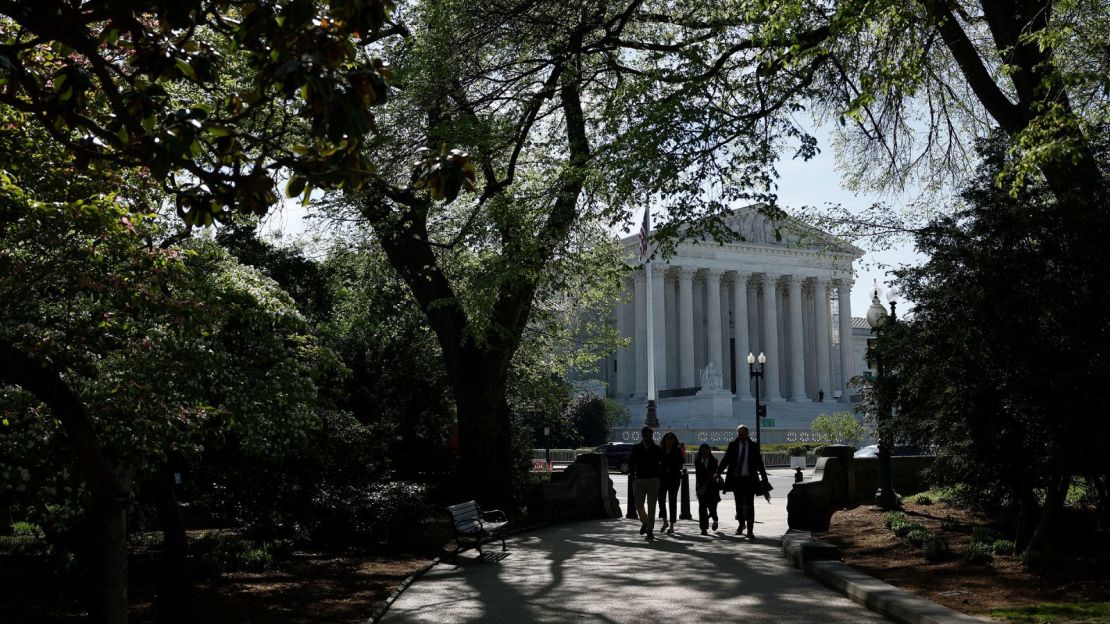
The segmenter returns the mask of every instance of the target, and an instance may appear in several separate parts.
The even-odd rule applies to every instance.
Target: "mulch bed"
[[[903,502],[906,517],[949,541],[954,555],[938,564],[925,562],[921,548],[915,548],[884,526],[883,513],[864,506],[845,509],[834,514],[829,532],[815,533],[817,538],[840,546],[846,563],[872,576],[964,613],[983,615],[996,608],[1028,606],[1045,602],[1110,601],[1110,536],[1107,531],[1083,530],[1071,525],[1057,557],[1051,564],[1032,569],[1026,567],[1020,557],[995,555],[989,563],[972,563],[965,558],[971,538],[972,527],[988,525],[963,509],[941,503],[922,506],[908,500]],[[955,530],[941,530],[941,521],[946,515],[959,521]]]

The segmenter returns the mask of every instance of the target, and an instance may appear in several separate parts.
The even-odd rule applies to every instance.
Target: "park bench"
[[[504,551],[507,550],[503,536],[503,532],[508,524],[507,518],[503,511],[497,510],[482,512],[476,501],[473,500],[448,507],[453,523],[457,547],[453,554],[457,559],[457,554],[464,549],[463,540],[472,540],[471,547],[475,545],[481,558],[482,552],[482,544],[500,540]]]

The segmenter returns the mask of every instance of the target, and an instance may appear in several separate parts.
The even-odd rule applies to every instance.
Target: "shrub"
[[[630,419],[630,415],[624,405],[614,400],[592,394],[585,394],[573,400],[567,409],[567,419],[583,443],[591,447],[607,442],[614,427],[627,425]]]
[[[23,555],[32,556],[48,554],[51,552],[50,544],[34,537],[30,537],[19,535],[0,535],[0,553],[9,553],[13,555]]]
[[[894,523],[891,528],[895,535],[899,537],[906,537],[911,532],[917,530],[925,530],[921,524],[903,519],[902,521]]]
[[[904,513],[896,511],[884,513],[884,524],[888,529],[892,529],[894,524],[904,521],[905,519]]]
[[[920,548],[928,541],[936,537],[933,533],[923,528],[916,528],[909,531],[906,535],[906,541],[912,546]]]
[[[934,536],[924,543],[922,548],[924,557],[927,562],[939,562],[948,558],[951,554],[951,549],[949,543],[945,538]]]
[[[992,543],[1001,537],[996,531],[988,527],[977,526],[972,528],[971,541],[974,542],[980,542],[988,544]]]
[[[926,494],[923,493],[918,495],[914,498],[914,502],[919,505],[927,506],[933,504],[933,499]]]
[[[946,515],[941,519],[940,524],[941,529],[945,531],[957,531],[960,525],[957,519],[949,515]]]
[[[804,445],[795,445],[789,447],[788,452],[790,457],[805,457],[808,453],[808,447]]]
[[[857,446],[863,437],[863,427],[859,420],[850,412],[845,411],[831,414],[821,414],[811,423],[810,428],[816,437],[829,444],[846,444],[850,446]]]
[[[991,561],[993,557],[992,546],[988,542],[973,541],[968,545],[967,558],[971,563],[985,563]]]
[[[39,525],[33,523],[21,521],[17,521],[12,524],[13,535],[17,537],[29,537],[37,539],[41,539],[44,537],[44,533],[42,529]]]
[[[423,530],[423,521],[429,513],[425,486],[411,482],[393,481],[366,488],[346,488],[335,490],[321,490],[313,503],[319,514],[309,532],[314,540],[334,546],[385,544],[393,546],[406,546],[418,543]]]
[[[1015,544],[1012,540],[998,539],[991,543],[991,552],[995,555],[1012,555],[1015,550]]]
[[[213,578],[222,573],[244,570],[249,571],[261,571],[272,567],[275,560],[272,543],[260,543],[245,539],[237,535],[222,534],[210,531],[203,534],[192,543],[194,565],[203,577]]]

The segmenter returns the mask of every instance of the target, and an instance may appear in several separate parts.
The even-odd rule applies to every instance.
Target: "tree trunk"
[[[513,461],[511,412],[506,397],[506,381],[503,372],[493,371],[483,365],[476,352],[460,363],[463,372],[452,384],[456,399],[463,484],[468,496],[476,499],[485,507],[507,510],[513,505]]]
[[[0,536],[9,536],[13,534],[13,518],[10,504],[6,501],[0,500]]]
[[[1031,480],[1023,477],[1017,493],[1019,503],[1018,507],[1017,530],[1015,537],[1015,552],[1023,552],[1028,546],[1031,541],[1037,522],[1038,504]]]
[[[47,405],[54,417],[61,421],[69,444],[73,450],[84,479],[92,495],[88,518],[92,538],[86,551],[91,577],[89,581],[91,600],[90,610],[94,621],[106,624],[126,624],[128,607],[127,588],[126,514],[130,491],[129,472],[113,464],[105,454],[96,436],[93,424],[81,400],[62,378],[60,372],[29,357],[11,343],[0,340],[0,379],[19,386]]]
[[[1045,502],[1041,510],[1040,516],[1028,547],[1032,551],[1042,550],[1048,546],[1056,535],[1056,531],[1059,519],[1063,511],[1067,495],[1072,479],[1070,475],[1055,476],[1046,490]]]
[[[159,564],[159,589],[157,605],[161,622],[181,622],[192,621],[192,585],[188,570],[188,557],[187,536],[174,490],[174,481],[172,469],[165,466],[153,479],[154,494],[163,534],[163,547],[162,558]]]
[[[127,498],[94,496],[89,512],[92,542],[85,551],[89,557],[88,568],[91,573],[90,620],[99,624],[126,624],[128,617],[128,594],[127,535],[126,522]]]

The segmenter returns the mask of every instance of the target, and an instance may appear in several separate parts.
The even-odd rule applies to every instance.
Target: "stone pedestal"
[[[606,456],[596,453],[586,453],[577,457],[574,463],[561,472],[552,473],[552,481],[533,487],[528,496],[528,515],[530,520],[553,522],[602,518],[619,518],[622,514],[609,476]]]

